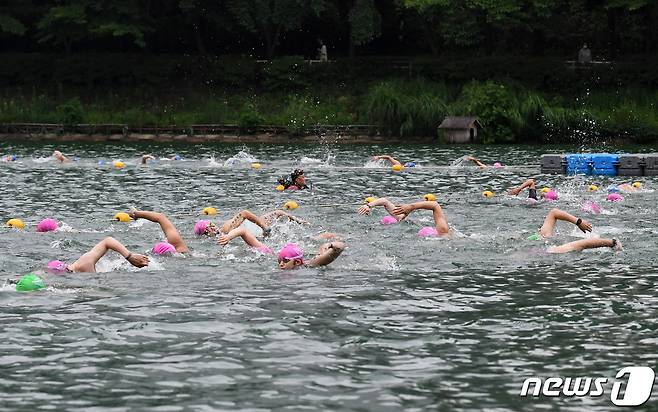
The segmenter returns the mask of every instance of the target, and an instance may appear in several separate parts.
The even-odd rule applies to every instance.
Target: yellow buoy
[[[368,197],[366,198],[365,199],[365,203],[368,204],[375,201],[377,199],[374,197]]]
[[[588,189],[590,192],[594,192],[598,190],[600,188],[596,185],[593,184],[589,186]]]
[[[276,190],[279,191],[284,191],[285,189],[286,188],[282,185],[278,185],[277,187],[276,185]]]
[[[128,213],[122,212],[118,212],[120,213],[115,214],[113,220],[115,220],[121,222],[127,222],[131,221],[131,218]]]
[[[289,201],[284,204],[284,208],[287,210],[294,210],[298,208],[298,204],[294,201]]]
[[[125,163],[119,160],[115,161],[114,160],[113,165],[114,167],[120,169],[125,167]]]
[[[252,163],[250,167],[254,169],[257,170],[261,169],[262,165],[259,163]]]
[[[423,196],[425,197],[423,197],[425,201],[436,201],[437,199],[435,195],[430,193],[427,194]]]
[[[396,164],[392,166],[392,170],[397,172],[401,171],[404,167],[403,166],[399,164]]]
[[[216,215],[217,213],[217,209],[213,207],[206,207],[202,209],[202,214],[207,215]]]
[[[486,198],[492,198],[494,195],[495,194],[491,191],[487,191],[489,190],[485,191],[481,194]]]
[[[20,219],[16,218],[12,218],[6,222],[6,226],[13,228],[20,229],[24,229],[25,225],[23,221]]]
[[[548,193],[551,189],[547,187],[545,187],[541,189],[540,192],[543,193]]]
[[[641,182],[637,181],[632,183],[632,186],[637,189],[641,188],[642,184]]]

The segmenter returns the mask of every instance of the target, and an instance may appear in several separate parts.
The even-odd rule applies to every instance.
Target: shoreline
[[[282,134],[269,133],[238,135],[234,134],[197,134],[193,135],[181,134],[142,134],[138,133],[118,134],[78,134],[72,133],[68,134],[50,133],[0,133],[0,141],[55,142],[80,142],[101,143],[105,142],[124,143],[191,143],[195,144],[212,143],[253,143],[276,144],[301,144],[324,143],[328,142],[340,144],[423,144],[440,143],[438,137],[407,137],[403,138],[383,136],[353,135],[349,134],[337,136],[332,133],[331,136],[319,136],[315,135],[299,136],[293,136]]]

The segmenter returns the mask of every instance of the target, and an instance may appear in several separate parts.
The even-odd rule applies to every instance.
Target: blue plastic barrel
[[[567,163],[567,174],[570,175],[580,174],[583,175],[591,175],[592,154],[568,154],[565,156]]]
[[[595,175],[615,176],[619,173],[617,171],[619,164],[619,155],[604,153],[599,154],[592,154],[592,174]]]

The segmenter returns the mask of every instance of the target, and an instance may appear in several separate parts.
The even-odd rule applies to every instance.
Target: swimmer
[[[52,155],[56,160],[62,163],[68,162],[72,161],[69,158],[62,154],[63,153],[58,150],[55,150]]]
[[[7,155],[3,157],[2,156],[2,161],[5,162],[13,162],[17,160],[17,156],[13,154],[9,154],[11,155]]]
[[[141,164],[145,164],[150,163],[156,161],[156,158],[150,154],[146,154],[141,157]]]
[[[631,192],[635,192],[639,189],[636,187],[632,185],[634,184],[630,183],[623,183],[617,186],[620,191],[628,193]]]
[[[556,208],[552,208],[545,218],[543,223],[539,230],[539,235],[543,238],[548,238],[554,235],[555,226],[558,220],[566,221],[574,224],[584,233],[591,232],[593,227],[591,223],[585,220],[576,217],[566,212]]]
[[[393,214],[396,216],[401,215],[405,218],[415,210],[423,209],[432,211],[435,224],[435,228],[438,236],[442,237],[452,235],[444,213],[440,205],[435,201],[422,201],[409,204],[405,204],[397,206],[393,209]]]
[[[301,190],[310,188],[306,184],[306,177],[302,169],[295,169],[290,175],[289,179],[285,177],[281,177],[278,181],[279,184],[284,186],[285,190]]]
[[[536,240],[543,238],[551,238],[554,234],[555,226],[558,220],[566,221],[575,224],[583,233],[592,232],[592,224],[589,222],[556,208],[552,208],[549,212],[539,230]],[[548,253],[565,253],[575,251],[581,251],[587,249],[605,247],[610,247],[617,251],[621,251],[622,247],[621,242],[615,239],[592,238],[588,239],[583,239],[571,242],[558,246],[553,246],[548,248]]]
[[[144,255],[130,252],[124,245],[117,240],[111,237],[107,237],[98,243],[88,252],[79,257],[73,264],[67,265],[61,262],[51,262],[49,268],[69,272],[85,272],[92,273],[96,272],[96,263],[106,254],[108,250],[113,250],[121,255],[132,265],[139,268],[148,266],[149,262],[149,258]],[[59,263],[55,267],[51,266],[52,263]]]
[[[403,166],[403,164],[399,161],[389,155],[376,155],[372,157],[372,160],[376,161],[381,160],[387,161],[391,163],[391,166],[400,165],[398,166]]]
[[[527,179],[521,186],[508,190],[508,194],[516,196],[522,191],[527,187],[529,192],[528,197],[530,199],[538,200],[537,196],[537,192],[534,179]]]
[[[324,266],[329,264],[335,260],[344,250],[345,246],[344,242],[337,241],[326,243],[321,245],[315,257],[308,261],[304,261],[303,251],[296,244],[290,243],[280,250],[278,257],[278,265],[280,269],[285,270],[294,269],[301,266],[314,267]],[[221,235],[218,241],[220,245],[225,246],[233,239],[240,236],[246,244],[262,253],[269,254],[273,254],[272,250],[259,241],[254,235],[249,232],[243,227],[239,227],[230,231],[228,234]]]
[[[391,201],[386,198],[379,198],[362,206],[358,210],[359,215],[369,215],[373,207],[383,206],[387,212],[399,222],[407,216],[403,214],[395,214],[394,211],[396,207]]]
[[[487,166],[487,165],[483,163],[478,159],[472,156],[468,156],[464,159],[470,161],[471,161],[477,166],[481,168],[486,168]]]

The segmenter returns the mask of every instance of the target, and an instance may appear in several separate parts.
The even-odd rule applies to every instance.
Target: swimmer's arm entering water
[[[594,239],[583,239],[565,244],[560,246],[552,247],[548,249],[548,253],[566,253],[574,251],[581,251],[587,249],[606,247],[614,248],[617,252],[622,250],[621,243],[615,239],[610,239],[596,238]]]
[[[107,237],[98,243],[88,252],[84,254],[70,266],[70,269],[75,272],[95,272],[95,265],[110,249],[115,251],[120,254],[130,262],[134,266],[140,268],[149,265],[149,257],[140,254],[132,253],[121,243],[112,237]]]
[[[547,215],[539,232],[542,237],[553,237],[555,225],[558,220],[566,221],[574,224],[584,233],[592,231],[592,224],[586,220],[580,219],[568,213],[554,207]]]
[[[246,244],[252,247],[259,249],[266,246],[262,243],[251,233],[244,227],[238,227],[225,234],[220,235],[218,242],[220,245],[225,246],[233,239],[237,237],[241,237]]]
[[[173,245],[178,253],[185,253],[189,252],[189,249],[176,228],[170,220],[163,213],[147,211],[130,210],[129,215],[134,219],[142,218],[159,224],[169,243]]]
[[[407,216],[415,210],[421,209],[430,210],[432,211],[435,223],[435,227],[439,235],[444,236],[450,234],[450,229],[445,215],[437,201],[422,201],[417,203],[406,204],[399,206],[394,209],[394,213]]]
[[[358,213],[362,215],[368,215],[372,207],[383,206],[390,215],[394,217],[399,221],[403,220],[407,215],[393,213],[396,207],[391,201],[386,198],[379,198],[371,202],[362,206],[358,209]]]
[[[332,242],[324,244],[320,247],[317,255],[309,261],[307,262],[307,266],[313,267],[324,266],[329,264],[335,260],[345,249],[345,243],[341,242]]]

